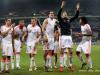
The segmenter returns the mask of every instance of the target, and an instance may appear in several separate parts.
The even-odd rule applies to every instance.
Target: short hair
[[[13,20],[12,19],[7,17],[6,19],[5,17],[5,21],[9,20],[9,19]]]
[[[23,22],[25,21],[21,19],[20,21],[19,19],[19,23],[22,22]]]
[[[49,16],[50,12],[53,12],[54,15],[54,11],[50,10],[49,12],[48,10],[48,14]]]
[[[87,18],[83,16],[81,17],[80,18],[84,24],[87,24],[88,22]]]

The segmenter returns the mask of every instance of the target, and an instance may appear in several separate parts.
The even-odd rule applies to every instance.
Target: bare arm
[[[79,15],[80,3],[77,3],[76,8],[76,12],[75,16],[70,19],[70,22],[74,21],[77,17],[78,18]]]
[[[48,22],[48,21],[49,20],[45,19],[42,26],[42,31],[44,32],[46,29]]]
[[[61,19],[61,15],[64,5],[65,5],[65,1],[62,1],[60,10],[59,11],[57,16],[59,21],[61,21],[62,17]]]

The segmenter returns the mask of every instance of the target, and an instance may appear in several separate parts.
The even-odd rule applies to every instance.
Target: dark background
[[[60,6],[61,0],[0,0],[0,16],[7,15],[11,12],[12,12],[17,15],[24,16],[24,15],[29,16],[33,14],[34,13],[41,13],[43,11],[51,10],[55,10],[55,12],[57,12]],[[65,5],[66,11],[67,9],[70,13],[74,14],[71,12],[74,12],[75,6],[78,1],[81,3],[81,15],[100,15],[100,8],[99,10],[100,4],[100,0],[67,0],[66,7]]]

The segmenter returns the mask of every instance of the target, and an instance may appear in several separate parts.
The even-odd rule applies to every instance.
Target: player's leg
[[[54,68],[57,68],[57,53],[54,53]]]
[[[91,41],[87,41],[87,43],[86,41],[83,47],[83,52],[84,52],[86,56],[86,60],[88,67],[88,69],[92,69],[93,66],[92,65],[91,52]]]
[[[16,52],[16,68],[19,69],[20,69],[20,52]]]
[[[49,43],[48,48],[49,49],[48,52],[47,56],[48,66],[48,71],[52,71],[52,52],[54,49],[54,38],[48,38],[48,45]]]
[[[33,64],[34,70],[37,70],[36,61],[35,62],[35,57],[37,53],[37,51],[36,47],[32,47],[34,48],[34,50],[32,54]]]
[[[68,51],[69,55],[68,53],[69,57],[68,55],[69,61],[69,67],[72,67],[73,64],[72,59],[73,54],[72,49],[73,48],[68,48]]]
[[[5,69],[4,67],[6,62],[6,55],[5,57],[6,51],[6,44],[2,43],[1,45],[2,49],[2,54],[1,65],[1,69],[0,73],[4,73]],[[5,46],[5,47],[4,48],[4,46]]]
[[[35,61],[35,54],[30,54],[30,67],[29,71],[33,71],[32,70],[34,66],[34,70],[37,70],[37,67]]]
[[[33,59],[31,53],[29,53],[30,61],[29,71],[32,71],[33,69],[32,70],[33,66]]]
[[[20,69],[20,56],[21,48],[21,44],[20,40],[16,40],[16,46],[15,44],[16,48],[15,46],[16,54],[16,68],[19,69]]]
[[[26,52],[28,53],[30,61],[29,67],[29,71],[30,71],[34,70],[32,69],[33,65],[33,60],[31,55],[32,51],[30,50],[32,50],[31,46],[29,42],[27,42],[27,51]]]
[[[74,70],[72,58],[73,58],[72,55],[73,57],[72,45],[73,47],[72,37],[70,36],[66,36],[65,39],[65,47],[67,48],[68,52],[69,65],[68,68],[71,72],[72,71]]]
[[[1,69],[0,73],[4,73],[5,72],[5,68],[4,68],[6,61],[6,57],[4,56],[2,56],[1,63]]]
[[[14,55],[12,55],[11,58],[11,67],[13,71],[14,69]]]
[[[33,66],[35,71],[37,69],[35,61],[35,56],[37,52],[36,53],[36,49],[34,43],[34,41],[31,45],[30,50],[30,55],[29,53],[30,59],[30,66],[29,71],[32,71]]]
[[[77,48],[76,50],[76,54],[79,59],[81,63],[81,68],[79,69],[83,69],[84,68],[86,64],[83,58],[81,53],[82,47],[82,43],[80,43]]]
[[[63,72],[63,66],[64,68],[63,64],[64,54],[64,50],[65,49],[61,48],[60,53],[60,72]]]
[[[48,71],[52,71],[52,50],[49,50],[47,56],[48,69]]]
[[[64,68],[63,64],[64,54],[65,42],[65,40],[63,36],[62,35],[59,39],[59,43],[60,51],[60,70],[59,68],[60,72],[63,72],[63,66]]]
[[[87,69],[90,70],[93,68],[91,56],[90,54],[86,54],[86,59],[88,67]]]
[[[10,71],[10,57],[12,56],[6,56],[6,71],[4,72],[9,73]]]
[[[64,60],[63,64],[66,69],[67,66],[66,62],[67,62],[68,51],[65,47],[64,52]]]
[[[47,55],[47,48],[48,50],[47,45],[49,43],[45,42],[44,43],[43,49],[44,51],[44,57],[43,55],[45,64],[45,71],[46,69],[46,63],[47,57],[46,59]]]
[[[6,72],[9,73],[10,71],[10,65],[11,61],[10,60],[12,55],[13,57],[13,53],[12,44],[9,44],[8,42],[7,46],[6,59]]]
[[[54,68],[57,68],[57,48],[58,50],[59,45],[58,41],[55,41],[54,48]]]

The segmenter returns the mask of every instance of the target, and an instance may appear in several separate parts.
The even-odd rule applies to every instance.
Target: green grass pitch
[[[73,62],[75,66],[75,70],[76,71],[72,72],[67,71],[67,69],[64,70],[64,72],[60,73],[58,69],[54,69],[54,71],[52,72],[45,72],[44,70],[44,66],[43,68],[44,64],[43,57],[43,53],[44,53],[42,49],[42,45],[38,45],[37,49],[38,51],[38,52],[35,58],[36,62],[36,63],[38,67],[37,71],[35,71],[29,72],[29,62],[30,62],[28,54],[26,54],[25,50],[26,52],[26,50],[25,46],[23,46],[21,54],[21,60],[20,64],[21,62],[20,66],[21,64],[21,69],[20,70],[16,70],[15,68],[15,70],[11,70],[10,74],[1,74],[4,75],[86,75],[84,74],[89,75],[100,75],[100,45],[93,45],[92,48],[92,55],[94,70],[93,72],[88,72],[84,70],[85,71],[79,71],[80,69],[80,62],[76,56],[75,51],[77,46],[74,45],[73,52]],[[59,68],[59,50],[58,53],[58,65],[57,65]],[[1,50],[0,53],[1,54]],[[1,59],[1,55],[0,56]]]

